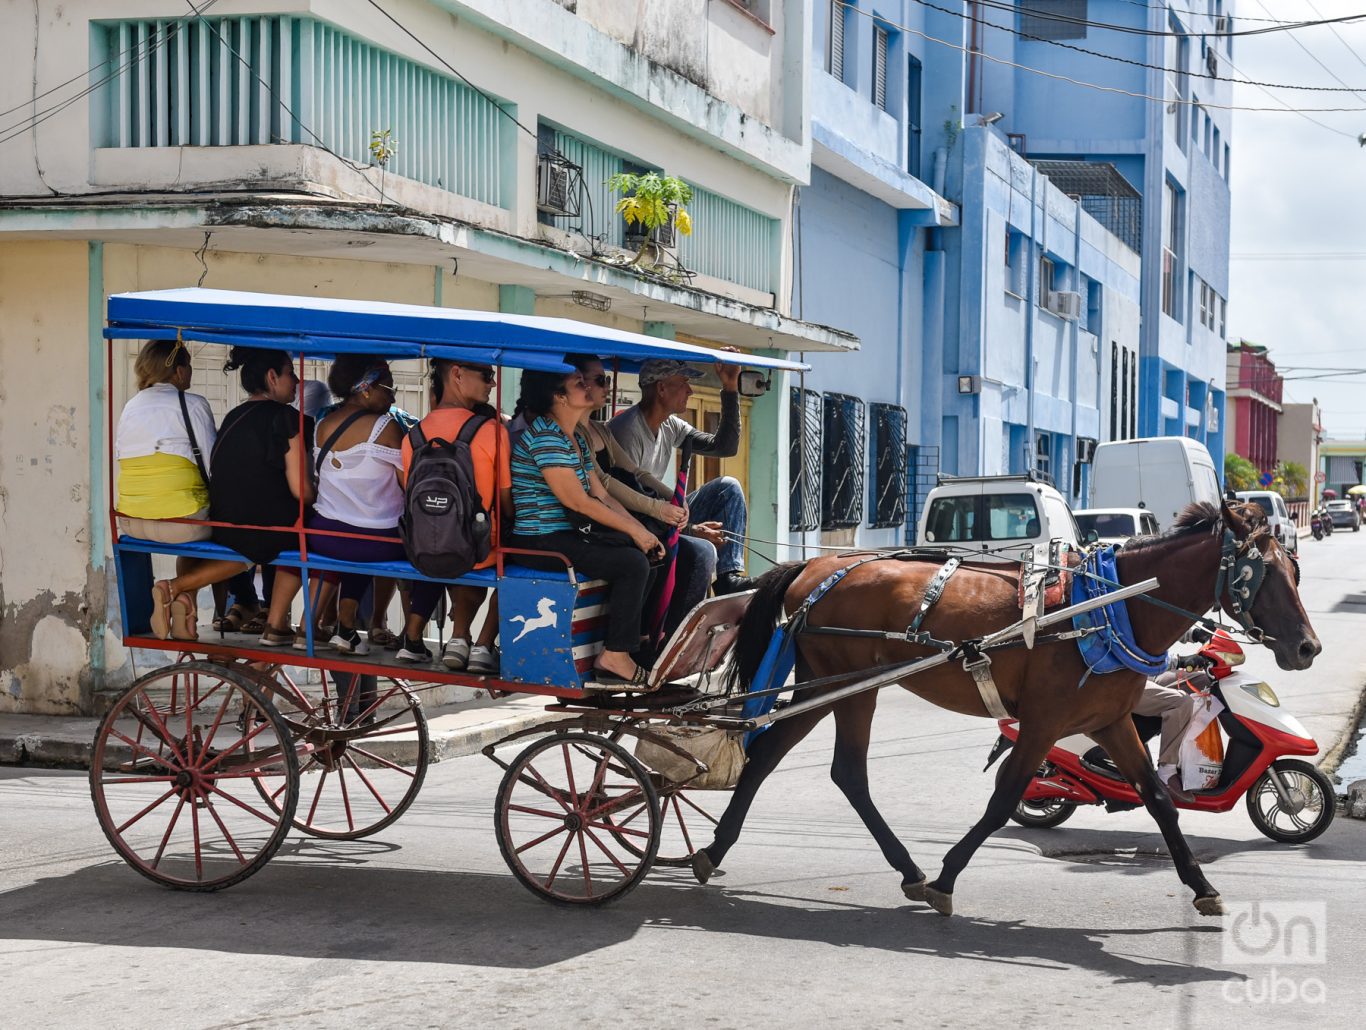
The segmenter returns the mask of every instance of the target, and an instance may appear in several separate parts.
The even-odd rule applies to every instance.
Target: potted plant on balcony
[[[628,240],[638,248],[631,265],[653,270],[665,263],[665,249],[673,245],[675,234],[691,235],[692,225],[686,206],[692,200],[692,188],[681,179],[652,172],[640,173],[623,172],[614,175],[606,182],[610,190],[622,195],[614,210],[626,220],[628,230],[639,226],[639,235],[628,235]]]

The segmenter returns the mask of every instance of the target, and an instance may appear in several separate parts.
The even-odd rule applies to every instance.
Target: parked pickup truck
[[[1080,542],[1078,529],[1068,504],[1055,488],[1033,475],[958,477],[941,475],[935,488],[929,493],[917,529],[917,544],[922,547],[949,547],[980,552],[979,560],[1018,561],[1033,554],[1035,545],[1061,539],[1076,548]]]

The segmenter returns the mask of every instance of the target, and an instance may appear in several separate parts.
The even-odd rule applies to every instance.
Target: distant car
[[[1334,527],[1350,527],[1355,532],[1361,529],[1361,517],[1353,500],[1342,500],[1331,500],[1327,502],[1325,507]]]
[[[1235,494],[1239,500],[1257,504],[1266,515],[1269,527],[1283,547],[1292,555],[1297,554],[1298,537],[1296,524],[1289,512],[1283,497],[1276,491],[1239,491]]]
[[[1159,526],[1153,513],[1144,509],[1132,508],[1079,509],[1073,512],[1083,543],[1098,542],[1102,544],[1120,545],[1135,536],[1155,534],[1159,532]],[[1095,540],[1089,535],[1094,532]]]

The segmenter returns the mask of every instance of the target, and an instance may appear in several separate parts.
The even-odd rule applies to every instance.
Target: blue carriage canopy
[[[569,319],[375,301],[279,295],[195,288],[112,294],[108,302],[108,324],[103,334],[110,339],[174,339],[178,335],[187,341],[275,348],[312,357],[331,358],[343,353],[377,354],[393,358],[440,358],[549,371],[571,371],[562,359],[566,353],[591,353],[617,362],[628,372],[649,358],[668,358],[697,363],[719,362],[771,370],[807,371],[808,364],[746,352],[726,352]]]

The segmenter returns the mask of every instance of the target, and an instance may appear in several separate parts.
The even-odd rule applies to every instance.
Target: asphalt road
[[[1366,824],[1341,819],[1316,843],[1295,849],[1261,839],[1241,808],[1223,816],[1183,816],[1182,824],[1212,883],[1232,906],[1257,903],[1266,944],[1294,943],[1287,956],[1312,963],[1257,964],[1258,941],[1196,914],[1145,813],[1082,812],[1054,831],[1009,827],[986,845],[959,882],[950,920],[903,899],[894,875],[827,776],[833,732],[826,724],[769,781],[723,874],[702,888],[683,870],[659,870],[617,905],[594,911],[556,909],[533,898],[506,871],[493,836],[492,802],[501,771],[480,756],[435,765],[414,808],[379,840],[337,844],[292,838],[268,868],[240,886],[212,896],[172,893],[145,882],[116,859],[98,830],[82,774],[0,768],[0,968],[5,969],[5,1025],[81,1027],[456,1026],[870,1026],[1285,1026],[1292,1020],[1333,1027],[1357,1022],[1366,994],[1363,984]],[[982,810],[992,779],[980,770],[996,731],[990,722],[950,715],[899,691],[883,695],[872,754],[873,795],[921,865],[929,870]],[[1252,660],[1326,747],[1342,733],[1364,682],[1366,532],[1303,542],[1304,596],[1326,650],[1310,672],[1286,675],[1260,654]],[[1296,917],[1304,934],[1284,929]]]

